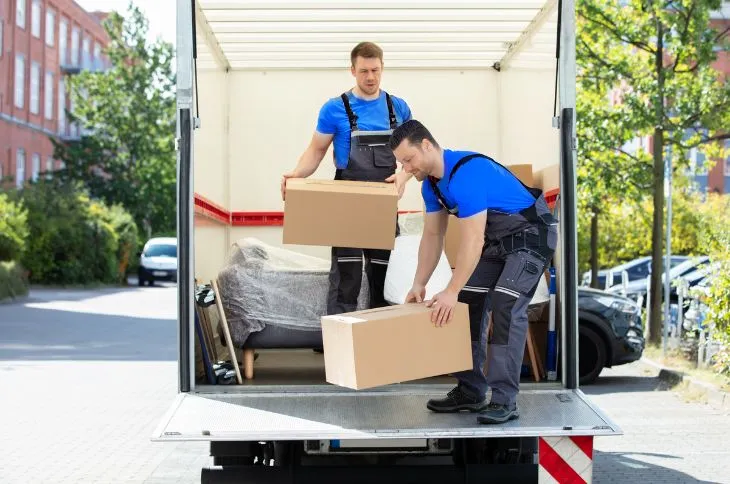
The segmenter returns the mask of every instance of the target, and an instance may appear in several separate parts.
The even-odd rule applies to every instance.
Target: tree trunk
[[[650,286],[651,300],[651,308],[649,326],[649,342],[655,344],[661,343],[662,313],[662,270],[664,210],[664,135],[663,124],[665,111],[664,106],[663,26],[657,18],[657,48],[655,62],[657,77],[657,89],[658,95],[655,101],[656,119],[653,144],[653,190],[652,265]]]
[[[598,248],[598,210],[592,210],[591,221],[591,234],[590,239],[591,261],[591,282],[590,286],[593,288],[598,288]]]

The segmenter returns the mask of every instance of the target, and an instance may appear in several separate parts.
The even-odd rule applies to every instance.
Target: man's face
[[[404,171],[413,175],[418,181],[422,181],[431,174],[434,163],[433,159],[436,154],[434,147],[428,140],[424,140],[419,144],[412,144],[406,139],[393,151],[397,160],[401,162]]]
[[[366,58],[359,56],[355,60],[355,64],[352,68],[352,73],[356,80],[356,84],[361,91],[368,95],[374,95],[378,92],[380,84],[383,66],[381,60],[377,58]]]

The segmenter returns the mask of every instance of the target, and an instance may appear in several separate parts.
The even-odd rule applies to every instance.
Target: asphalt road
[[[161,444],[150,442],[150,436],[176,394],[176,293],[173,286],[87,291],[34,290],[30,298],[20,303],[0,305],[0,481],[4,483],[118,483],[199,483],[201,466],[210,465],[206,443]],[[664,389],[656,377],[657,371],[639,363],[605,371],[597,384],[583,388],[593,401],[621,426],[626,435],[595,439],[593,482],[697,483],[730,481],[730,416],[703,404],[685,402],[677,393]]]

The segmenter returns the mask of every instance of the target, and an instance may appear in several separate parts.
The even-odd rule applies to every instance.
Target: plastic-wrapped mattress
[[[297,331],[321,331],[321,317],[326,314],[329,283],[330,261],[269,245],[254,238],[243,238],[234,243],[224,268],[218,273],[218,283],[223,306],[230,327],[234,346],[243,347],[250,335],[261,331],[269,325],[282,329],[276,332],[286,338],[283,328]],[[369,298],[367,279],[364,273],[357,309],[366,309]],[[281,347],[290,346],[286,341],[281,341]]]

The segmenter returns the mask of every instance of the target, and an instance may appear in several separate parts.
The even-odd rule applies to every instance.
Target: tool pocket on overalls
[[[516,252],[509,257],[504,269],[506,274],[504,278],[500,278],[499,285],[517,292],[522,295],[532,296],[538,284],[540,278],[543,274],[545,263],[542,259],[526,251],[520,251]]]
[[[392,151],[389,147],[385,146],[377,146],[372,148],[373,154],[373,163],[375,167],[380,168],[391,168],[395,169],[396,165],[396,159]]]

